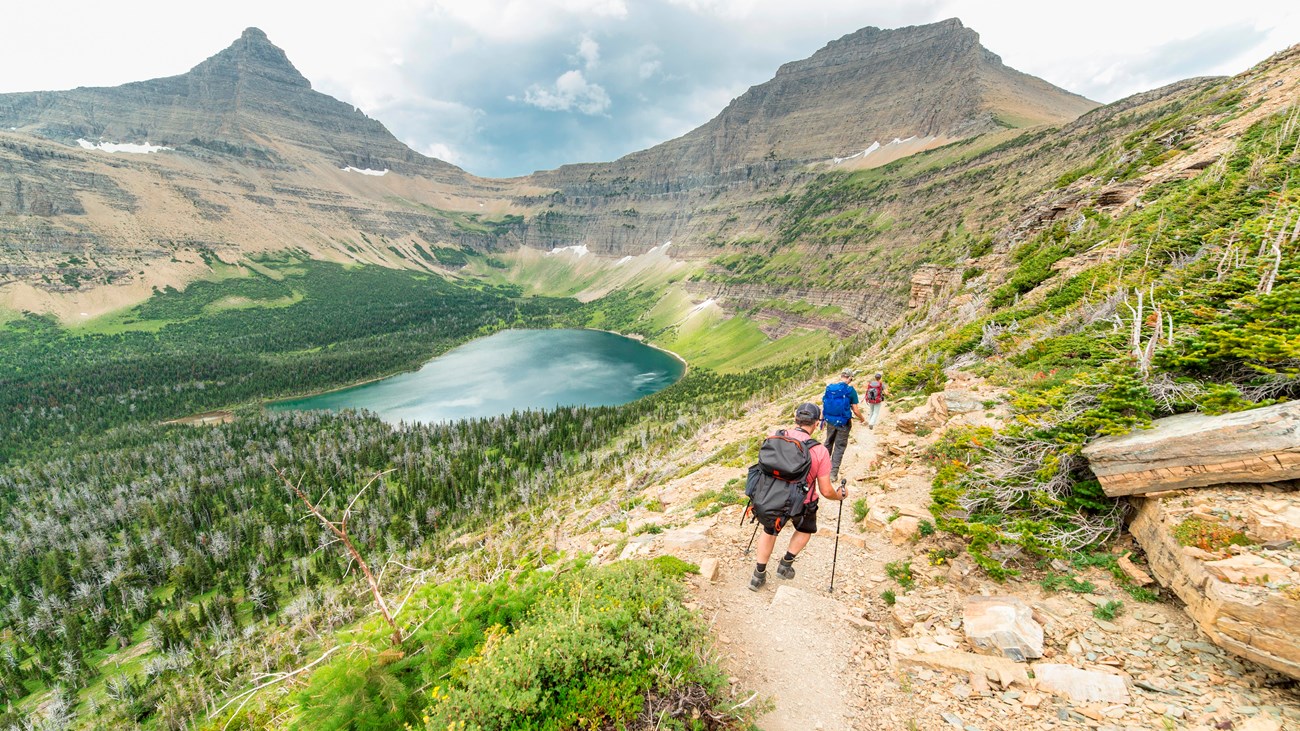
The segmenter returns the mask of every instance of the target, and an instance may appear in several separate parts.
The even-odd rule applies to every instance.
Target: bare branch
[[[319,503],[313,504],[299,485],[291,481],[279,468],[272,464],[271,466],[287,487],[297,495],[314,517],[342,543],[349,555],[349,571],[353,562],[360,568],[368,584],[378,610],[392,630],[391,640],[394,647],[400,647],[403,641],[403,634],[393,617],[382,594],[378,581],[359,551],[354,545],[346,528],[346,512],[344,520],[336,523],[325,517],[318,507]],[[362,492],[385,472],[380,472],[362,488]],[[360,493],[349,502],[349,511]]]

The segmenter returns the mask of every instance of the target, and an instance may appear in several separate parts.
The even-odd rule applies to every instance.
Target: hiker
[[[858,394],[851,384],[857,372],[848,368],[841,372],[839,380],[827,385],[822,401],[826,432],[825,444],[831,455],[830,470],[830,479],[833,483],[839,479],[839,469],[848,444],[852,420],[855,416],[860,423],[866,423],[859,405]]]
[[[873,380],[867,384],[864,395],[869,408],[868,428],[873,429],[878,420],[882,404],[886,395],[886,387],[882,379],[883,373],[877,372],[874,376]]]
[[[817,530],[816,517],[819,495],[830,500],[841,501],[847,496],[847,489],[834,490],[830,478],[830,457],[826,447],[814,441],[808,451],[811,461],[804,484],[808,493],[807,501],[800,516],[789,521],[795,528],[784,557],[778,563],[777,574],[786,580],[794,578],[793,562],[810,538]],[[763,536],[757,540],[757,564],[749,585],[750,591],[759,591],[767,580],[766,568],[776,542],[777,535],[787,521],[761,518]],[[787,436],[806,443],[819,426],[821,411],[815,403],[803,403],[798,406],[794,416],[795,426],[791,429],[774,431],[773,435]]]

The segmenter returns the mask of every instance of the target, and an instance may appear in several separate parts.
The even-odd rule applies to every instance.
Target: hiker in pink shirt
[[[808,452],[811,463],[806,479],[809,490],[809,497],[803,514],[788,521],[796,530],[789,542],[786,554],[779,562],[776,572],[782,578],[791,579],[796,575],[792,563],[817,529],[816,516],[819,496],[838,502],[846,497],[847,491],[834,489],[830,480],[831,462],[830,455],[826,447],[818,443],[813,445]],[[784,526],[784,521],[760,521],[764,533],[757,541],[757,564],[749,585],[751,591],[758,591],[766,582],[766,567],[775,545],[777,535]],[[801,441],[811,439],[811,435],[818,430],[821,424],[821,412],[819,407],[812,403],[802,403],[795,410],[795,427],[783,431],[785,436]]]

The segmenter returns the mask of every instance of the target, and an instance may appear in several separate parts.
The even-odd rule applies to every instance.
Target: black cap
[[[806,423],[818,421],[821,417],[821,412],[819,407],[815,403],[806,402],[799,405],[795,411],[795,418],[796,422],[802,422]]]

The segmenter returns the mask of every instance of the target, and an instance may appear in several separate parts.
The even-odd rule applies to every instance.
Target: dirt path
[[[866,494],[874,503],[883,497],[880,486],[868,480],[867,467],[876,457],[877,433],[856,424],[841,470],[849,482],[850,499],[844,502],[843,538],[836,549],[834,534],[840,505],[825,500],[818,516],[819,532],[795,561],[796,577],[787,581],[770,572],[768,583],[759,593],[747,590],[754,563],[753,552],[743,554],[753,529],[751,525],[739,526],[739,507],[725,512],[713,531],[714,553],[720,560],[720,580],[699,583],[700,609],[714,628],[718,649],[739,687],[756,691],[773,705],[758,723],[765,731],[880,728],[884,687],[873,681],[873,672],[888,666],[888,635],[868,619],[868,591],[885,580],[883,566],[906,552],[891,545],[883,533],[861,534],[853,525],[853,501]],[[786,530],[778,540],[773,560],[783,553],[791,534]],[[835,590],[830,590],[833,557],[835,564]]]
[[[1177,603],[1137,604],[1104,569],[1061,569],[1096,587],[1090,595],[1046,592],[1033,574],[998,583],[975,570],[958,539],[946,534],[918,535],[922,522],[929,520],[931,470],[921,456],[942,430],[918,430],[915,419],[932,407],[914,399],[883,419],[873,431],[856,424],[841,470],[848,484],[833,592],[829,590],[838,504],[825,502],[818,517],[819,531],[796,561],[796,578],[784,581],[771,570],[767,584],[759,593],[747,590],[756,557],[744,553],[754,526],[739,524],[742,507],[734,505],[709,516],[697,498],[733,489],[745,468],[716,457],[734,452],[738,440],[751,440],[788,420],[782,405],[758,405],[734,421],[704,429],[680,458],[684,476],[648,484],[631,502],[626,494],[586,510],[571,524],[600,526],[575,536],[557,536],[557,549],[593,553],[597,562],[671,554],[704,566],[717,561],[717,575],[693,577],[691,605],[712,628],[717,653],[732,679],[735,702],[762,704],[761,729],[887,730],[940,729],[1104,729],[1129,731],[1164,728],[1300,731],[1300,691],[1206,643]],[[987,670],[964,637],[963,606],[969,597],[982,594],[1016,597],[1030,604],[1045,633],[1043,662],[1125,676],[1131,699],[1123,703],[1074,700]],[[1000,401],[1004,395],[976,379],[957,373],[952,403]],[[950,417],[945,407],[941,425],[976,425],[1005,417],[987,407]],[[1125,610],[1113,620],[1099,620],[1093,608],[1107,602],[1122,602]],[[915,582],[905,585],[887,575],[889,563],[908,568]],[[866,496],[870,510],[865,524],[855,521],[854,503]],[[788,529],[777,541],[774,557],[783,554],[790,538]]]

